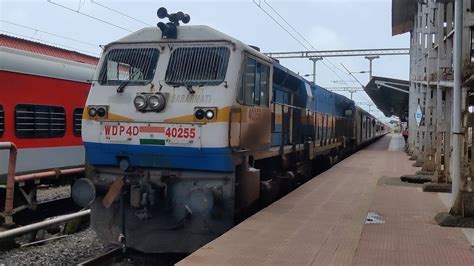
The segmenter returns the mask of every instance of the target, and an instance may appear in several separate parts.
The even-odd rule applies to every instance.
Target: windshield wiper
[[[192,86],[193,85],[191,85],[184,83],[183,84],[186,89],[187,89],[190,94],[195,94],[195,92]]]
[[[117,93],[122,93],[124,92],[124,88],[127,86],[130,81],[131,80],[127,80],[123,82],[122,82],[117,89]]]

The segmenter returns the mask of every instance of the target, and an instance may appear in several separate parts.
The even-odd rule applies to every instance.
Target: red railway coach
[[[52,170],[58,172],[63,169],[79,167],[84,165],[84,151],[81,138],[81,123],[83,107],[90,88],[90,84],[98,59],[91,56],[31,41],[0,34],[0,142],[13,142],[18,148],[16,167],[16,176],[42,173]],[[5,184],[9,160],[9,150],[0,150],[0,184]],[[4,200],[0,197],[0,203]]]

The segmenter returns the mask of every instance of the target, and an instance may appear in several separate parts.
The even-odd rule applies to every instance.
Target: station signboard
[[[418,104],[417,110],[415,114],[415,117],[418,127],[420,127],[420,124],[422,120],[423,116],[422,109],[421,111],[421,106]]]

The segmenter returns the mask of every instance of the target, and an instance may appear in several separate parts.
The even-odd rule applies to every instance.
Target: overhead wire
[[[302,34],[285,19],[276,9],[267,2],[267,0],[264,0],[264,3],[279,17],[292,29],[314,50],[317,50]],[[355,80],[354,82],[358,83],[362,88],[366,87],[360,82],[360,80],[356,77],[341,63],[342,67],[348,72],[346,73],[338,67],[332,63],[329,59],[325,58],[326,61],[332,65],[338,70],[348,75]],[[372,101],[367,99],[364,95],[358,95],[363,98],[366,103],[373,105]],[[347,84],[344,80],[342,84]],[[337,76],[342,79],[339,75]],[[336,74],[338,73],[333,72]],[[324,61],[321,62],[324,63]]]
[[[278,25],[286,32],[296,41],[307,50],[309,50],[307,46],[303,43],[290,32],[280,23],[272,16],[263,8],[262,8],[260,3],[258,3],[254,0],[253,0],[254,4],[259,8],[269,17]]]
[[[313,46],[311,42],[310,42],[305,38],[303,34],[302,34],[285,19],[274,7],[267,2],[267,0],[264,0],[264,3],[279,17],[292,29],[314,50],[316,51],[319,49],[317,49]],[[329,68],[330,67],[326,65],[325,62],[326,61],[334,68],[343,73],[345,72],[341,70],[341,69],[330,60],[328,58],[324,58],[325,61],[321,61],[325,66]],[[340,77],[338,74],[333,71],[338,77]]]
[[[35,32],[39,32],[43,33],[60,38],[76,42],[91,46],[96,47],[96,48],[100,46],[99,45],[75,39],[70,37],[64,36],[57,34],[45,31],[35,28],[27,26],[12,22],[0,19],[0,22],[6,23],[12,25],[23,28],[35,31]]]
[[[352,76],[361,87],[363,89],[365,89],[365,87],[356,76],[355,77],[351,71],[350,73],[350,71],[345,65],[341,63],[342,67],[346,70],[349,75]],[[365,91],[361,91],[363,92],[363,94],[359,94],[364,100],[365,102],[373,104],[373,101],[366,98],[365,93],[366,95]]]
[[[261,0],[258,2],[255,0],[253,0],[253,3],[258,7],[270,18],[276,23],[295,40],[308,51],[312,50],[297,38],[287,29],[279,22],[269,13],[261,6]],[[298,31],[274,8],[265,0],[264,1],[264,3],[276,14],[294,31],[314,50],[318,50]],[[339,78],[342,80],[344,79],[333,69],[336,69],[342,72],[344,72],[340,69],[328,59],[326,59],[320,62],[332,72]],[[329,67],[326,63],[325,60],[333,66],[333,68]],[[346,84],[347,86],[347,83],[343,83]]]
[[[107,21],[96,17],[82,12],[81,13],[80,8],[77,10],[75,10],[71,8],[60,4],[52,1],[53,0],[47,0],[47,2],[60,7],[62,8],[70,11],[87,17],[95,20],[106,24],[111,26],[130,32],[134,32],[131,30],[123,27]]]
[[[310,46],[314,50],[318,50],[294,27],[271,5],[265,0],[264,3],[299,36],[303,40],[307,43],[309,47],[293,34],[276,19],[266,10],[261,6],[261,0],[259,1],[253,0],[253,3],[258,7],[281,28],[304,48],[309,51]],[[118,25],[96,17],[82,12],[80,10],[85,3],[80,0],[78,9],[76,10],[52,1],[53,0],[46,0],[50,3],[65,9],[79,14],[114,27],[130,32],[132,32],[131,30]],[[96,1],[91,0],[91,4],[92,3],[110,11],[118,14],[143,24],[148,26],[152,26],[152,25],[105,5]],[[325,61],[320,61],[324,65],[339,78],[342,80],[344,79],[334,70],[336,69],[344,73],[344,72],[333,63],[325,57]],[[17,24],[18,26],[45,33],[54,36],[90,45],[96,46],[96,45],[71,38],[54,34],[40,30]],[[346,69],[348,72],[347,74],[353,78],[363,87],[362,83],[353,75]],[[333,68],[329,67],[325,62],[326,61],[333,66]],[[347,84],[345,81],[343,84]],[[68,46],[60,45],[66,47]],[[69,47],[75,49],[77,48]]]
[[[119,11],[110,7],[93,0],[90,0],[90,2],[101,7],[113,12],[121,15],[128,18],[140,23],[141,23],[148,26],[155,26],[153,25],[152,25],[136,18]]]
[[[3,32],[12,35],[20,37],[27,39],[30,39],[38,41],[45,44],[56,46],[60,48],[66,49],[72,49],[76,51],[80,51],[81,52],[86,53],[89,55],[99,56],[99,54],[90,51],[79,49],[78,48],[65,45],[53,42],[47,41],[42,40],[42,39],[24,35],[3,30],[0,29],[0,32]]]
[[[302,42],[297,38],[289,31],[279,22],[270,14],[265,9],[261,7],[261,4],[256,2],[256,0],[253,0],[254,4],[258,7],[270,18],[287,33],[296,41],[305,49],[309,51],[310,49]],[[320,62],[322,63],[337,76],[342,79],[342,77],[333,70],[335,69],[332,69],[323,61]],[[265,2],[267,5],[269,4]]]
[[[311,47],[314,49],[315,49],[313,45],[296,29],[282,16],[280,14],[276,9],[265,0],[264,1],[264,3],[276,14],[294,31]]]
[[[346,70],[348,75],[349,75],[357,81],[358,84],[359,82],[359,84],[362,88],[366,87],[356,78],[358,77],[356,77],[349,71],[345,65],[341,63],[342,67]]]
[[[346,73],[327,58],[323,58],[326,60],[320,61],[339,78],[343,81],[343,84],[347,84],[343,79],[334,69],[336,69],[348,75],[355,80],[355,82],[359,84],[362,88],[366,87],[360,82],[360,80],[356,77],[341,63],[342,66],[346,69],[347,73]],[[271,10],[303,40],[314,50],[317,50],[307,39],[278,12],[274,7],[267,2],[267,0],[262,0]],[[292,34],[271,15],[265,9],[261,7],[261,0],[257,1],[253,0],[253,3],[258,7],[269,17],[294,39],[307,50],[309,51],[308,47]],[[357,97],[362,97],[364,100],[373,105],[372,101],[367,99],[364,95],[362,95],[355,93]],[[326,61],[333,66],[333,68],[329,67],[325,62]]]
[[[78,7],[77,11],[78,10],[79,11],[83,6],[86,2],[86,0],[79,0]]]

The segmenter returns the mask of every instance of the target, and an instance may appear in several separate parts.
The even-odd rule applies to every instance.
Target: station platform
[[[182,260],[176,265],[474,265],[474,250],[464,232],[458,228],[447,228],[438,226],[434,219],[435,214],[448,210],[443,202],[446,196],[425,192],[417,185],[402,183],[399,178],[402,174],[414,174],[419,169],[411,166],[413,163],[403,151],[404,140],[400,135],[388,135],[339,163],[327,171],[314,178],[286,196],[241,223],[223,235]]]

